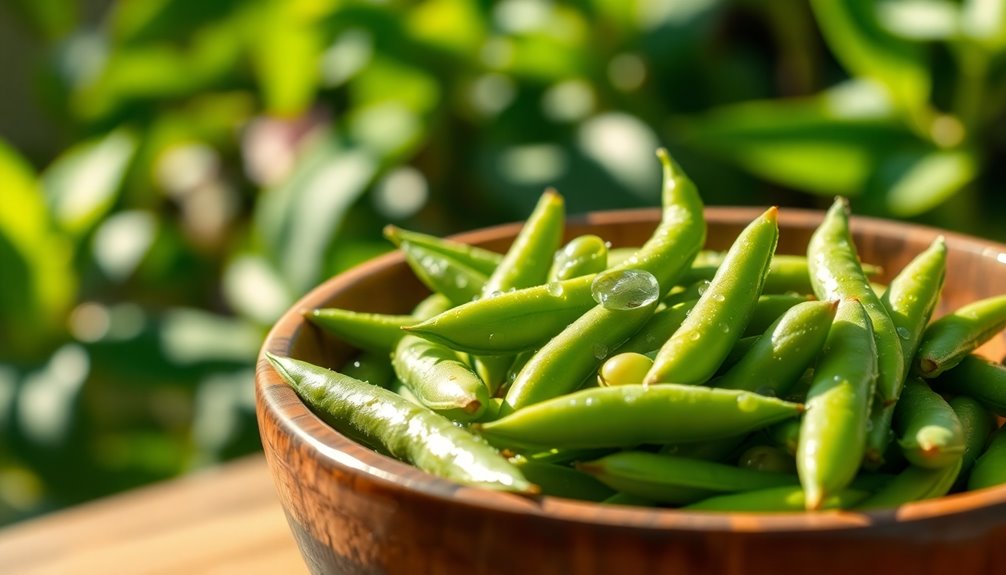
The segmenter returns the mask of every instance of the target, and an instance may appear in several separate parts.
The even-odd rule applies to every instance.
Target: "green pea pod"
[[[813,363],[823,347],[836,312],[837,302],[808,301],[794,306],[771,325],[742,359],[721,377],[714,380],[711,385],[722,388],[754,391],[767,395],[784,396],[792,386]]]
[[[573,239],[555,253],[552,265],[548,274],[548,281],[558,281],[598,273],[607,269],[607,260],[608,250],[607,243],[597,235],[582,235]]]
[[[636,331],[652,314],[657,304],[655,296],[651,302],[633,309],[609,309],[599,304],[574,322],[539,350],[523,367],[510,387],[504,401],[503,415],[573,391],[580,387],[584,380],[596,373],[606,357]]]
[[[809,275],[808,261],[806,257],[801,255],[777,254],[773,258],[762,291],[766,294],[809,294],[813,293]],[[691,268],[679,277],[679,285],[690,285],[699,281],[712,279],[723,260],[725,252],[702,251],[696,258]],[[881,267],[863,262],[862,267],[867,276],[875,276],[882,272]]]
[[[775,445],[781,448],[791,455],[796,455],[798,449],[802,420],[798,419],[792,419],[781,422],[766,429],[766,433],[770,441]]]
[[[619,492],[599,503],[606,505],[618,505],[638,507],[653,507],[657,503],[643,497],[641,497]]]
[[[933,381],[935,387],[941,391],[946,393],[967,395],[973,397],[997,415],[1006,417],[1006,369],[1003,365],[974,354],[970,354],[962,359],[954,368],[944,372]]]
[[[661,348],[654,360],[654,364],[644,380],[646,384],[665,382],[689,384],[702,384],[712,376],[744,330],[760,293],[762,284],[778,239],[777,210],[774,206],[752,222],[740,233],[713,279],[681,326]]]
[[[680,274],[688,268],[705,241],[706,229],[703,204],[695,185],[664,149],[656,151],[663,169],[662,203],[662,215],[660,223],[649,240],[635,253],[624,261],[612,267],[612,271],[639,269],[649,272],[656,278],[662,294],[669,292]]]
[[[858,470],[865,449],[866,423],[877,375],[877,355],[870,319],[861,303],[854,299],[847,299],[840,302],[821,357],[815,370],[807,401],[807,411],[803,418],[796,457],[801,483],[806,493],[807,510],[819,509],[824,499],[846,488]]]
[[[487,279],[480,294],[486,298],[508,290],[534,286],[545,283],[554,254],[560,243],[564,227],[564,199],[553,190],[547,190],[542,196],[492,275]],[[514,359],[513,355],[491,355],[474,358],[473,362],[475,370],[488,387],[491,393],[495,393],[505,382],[508,370]]]
[[[968,480],[967,486],[968,490],[975,490],[1000,485],[1006,483],[1006,428],[999,428],[991,437],[985,450],[975,461]]]
[[[945,467],[954,463],[960,459],[965,449],[965,441],[963,428],[953,409],[940,395],[932,391],[924,381],[914,377],[907,381],[896,407],[894,420],[895,430],[899,436],[898,442],[906,458],[910,463],[919,467],[934,469]]]
[[[487,279],[482,273],[453,259],[449,256],[403,240],[400,246],[407,262],[419,280],[432,291],[444,295],[454,306],[470,302],[481,294]]]
[[[544,495],[596,502],[602,501],[615,494],[614,490],[590,475],[574,468],[547,462],[539,461],[522,456],[517,456],[510,459],[511,463],[515,464],[527,480],[538,486]]]
[[[963,395],[959,395],[950,400],[949,404],[957,416],[961,424],[965,440],[965,447],[962,457],[962,467],[957,480],[957,484],[962,484],[962,478],[967,478],[975,461],[983,451],[990,435],[996,429],[996,420],[989,410],[974,398]]]
[[[649,319],[637,332],[618,348],[618,353],[634,353],[645,354],[658,350],[681,325],[696,304],[698,300],[691,300],[660,309],[653,314]]]
[[[638,252],[639,246],[634,247],[627,247],[609,248],[607,255],[607,263],[608,269],[618,266],[632,257]]]
[[[754,348],[760,338],[760,335],[752,335],[740,338],[723,361],[716,375],[722,376],[735,366],[750,350]]]
[[[915,367],[923,377],[932,378],[955,366],[965,357],[1006,327],[1006,294],[980,300],[964,306],[936,320],[927,327],[922,337],[915,360]]]
[[[406,329],[420,336],[447,344],[455,349],[469,353],[491,355],[514,353],[541,346],[596,304],[591,290],[595,278],[590,275],[509,292],[461,305],[450,311]],[[664,172],[662,220],[649,240],[635,253],[602,275],[634,269],[648,272],[656,278],[662,294],[666,292],[678,274],[689,265],[704,241],[706,228],[702,204],[694,185],[672,161],[664,150],[659,150],[658,155],[662,161]]]
[[[379,353],[386,353],[391,351],[405,334],[401,327],[419,322],[413,315],[396,315],[360,312],[335,308],[323,308],[304,312],[305,317],[312,323],[335,335],[347,343],[359,349]]]
[[[412,403],[389,391],[305,362],[266,353],[266,357],[273,367],[315,413],[338,431],[378,450],[411,464],[424,471],[464,484],[498,490],[531,493],[539,491],[534,485],[526,480],[520,471],[479,438],[460,428],[444,417]]]
[[[858,504],[857,509],[869,510],[896,507],[907,503],[940,497],[949,492],[961,468],[961,459],[960,457],[950,465],[941,468],[933,469],[924,468],[912,465],[897,475],[882,488],[869,497]]]
[[[898,273],[880,299],[890,316],[901,344],[904,374],[908,374],[920,340],[938,302],[944,281],[947,250],[944,238],[939,235],[928,248],[917,256]],[[878,403],[872,407],[867,442],[866,459],[874,465],[881,462],[892,434],[891,430],[895,406]]]
[[[848,200],[838,197],[828,211],[822,223],[813,234],[808,244],[808,263],[811,280],[816,296],[821,300],[845,299],[850,298],[859,300],[869,316],[876,344],[878,370],[877,391],[884,403],[893,403],[899,397],[905,374],[901,343],[893,322],[885,307],[872,289],[859,261],[849,227],[849,213]]]
[[[404,242],[408,242],[413,245],[422,247],[430,251],[439,253],[469,268],[479,272],[486,277],[491,276],[503,257],[501,254],[470,245],[426,234],[405,230],[393,225],[387,225],[383,231],[385,237],[398,247]]]
[[[739,512],[752,513],[778,513],[803,511],[806,507],[806,501],[803,489],[798,486],[779,487],[714,496],[683,507],[682,509],[690,511]],[[869,492],[864,490],[849,488],[823,499],[819,508],[823,510],[832,509],[849,509],[869,496]]]
[[[742,391],[714,389],[704,387],[670,384],[648,386],[634,385],[586,389],[529,406],[497,420],[474,426],[489,441],[502,447],[572,448],[626,447],[644,444],[662,444],[711,440],[740,435],[797,415],[803,410],[801,405]]]
[[[717,493],[746,491],[776,487],[797,485],[796,476],[756,471],[718,463],[639,451],[623,451],[589,462],[577,464],[576,468],[596,477],[599,481],[620,492],[645,498],[653,501],[678,505],[690,503]]]
[[[808,296],[791,294],[762,294],[758,299],[742,336],[759,335],[791,308],[804,302],[811,301]]]

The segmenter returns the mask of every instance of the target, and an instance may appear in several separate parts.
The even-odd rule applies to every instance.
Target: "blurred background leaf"
[[[303,293],[327,277],[389,249],[380,231],[388,223],[440,235],[525,217],[547,185],[563,192],[569,212],[657,205],[660,173],[653,149],[666,145],[699,185],[706,203],[823,208],[834,194],[849,195],[856,213],[901,218],[1006,240],[1002,194],[1006,174],[1006,4],[1001,0],[902,0],[868,1],[630,0],[549,1],[185,0],[14,0],[0,5],[0,59],[7,80],[0,101],[0,267],[0,525],[253,452],[258,449],[251,371],[259,343],[273,321]]]

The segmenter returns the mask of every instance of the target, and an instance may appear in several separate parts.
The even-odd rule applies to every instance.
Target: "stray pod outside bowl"
[[[781,514],[711,513],[604,505],[553,497],[532,498],[463,486],[431,475],[355,443],[316,417],[260,354],[256,375],[257,412],[264,452],[291,530],[312,573],[587,573],[775,574],[787,572],[825,574],[973,574],[1006,573],[1006,486],[958,494],[874,512],[838,511]],[[408,313],[427,293],[397,252],[372,260],[320,284],[281,317],[264,342],[262,350],[337,369],[354,355],[355,350],[306,321],[301,310],[328,307],[385,313]],[[883,266],[883,284],[942,233],[948,245],[947,278],[937,316],[980,298],[1006,293],[1006,245],[900,222],[852,217],[852,232],[861,259]],[[597,234],[617,247],[642,245],[660,221],[659,209],[596,212],[567,222],[565,240],[586,233]],[[727,249],[741,229],[761,213],[761,208],[706,208],[707,249]],[[824,213],[782,208],[779,213],[780,236],[776,254],[805,254],[807,242]],[[503,252],[520,229],[519,223],[464,233],[454,239]],[[1006,354],[1006,340],[1001,333],[978,351],[998,361]]]

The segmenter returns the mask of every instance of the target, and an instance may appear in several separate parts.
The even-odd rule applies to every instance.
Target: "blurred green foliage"
[[[257,449],[251,370],[260,340],[279,313],[320,280],[388,248],[379,235],[385,222],[440,234],[523,217],[546,185],[560,189],[571,212],[657,204],[660,173],[652,151],[666,145],[698,182],[708,204],[823,205],[833,193],[850,195],[856,212],[906,218],[1004,239],[1002,193],[1006,172],[1006,2],[999,0],[774,1],[678,0],[428,0],[424,2],[328,0],[158,0],[95,2],[14,0],[0,9],[35,49],[30,93],[54,127],[51,149],[20,150],[17,140],[0,143],[0,317],[0,524],[181,473]]]

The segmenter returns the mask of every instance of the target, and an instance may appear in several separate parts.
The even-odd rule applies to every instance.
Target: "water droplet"
[[[599,360],[604,359],[608,353],[608,349],[606,345],[602,344],[595,344],[593,348],[594,357]]]
[[[720,327],[723,333],[728,333],[731,331],[731,327],[726,323],[722,323],[721,322]]]
[[[495,337],[495,333],[491,333],[488,335],[488,339],[490,342],[494,340]]]
[[[723,302],[726,300],[726,296],[721,293],[717,293],[711,296],[713,300],[719,302]]]
[[[908,340],[911,335],[910,330],[905,327],[898,327],[896,331],[901,339]]]
[[[455,285],[460,289],[465,288],[468,284],[468,280],[465,276],[459,275],[455,277]]]
[[[560,297],[564,292],[564,288],[560,282],[549,282],[546,286],[546,290],[551,296],[556,297]]]
[[[606,308],[612,310],[628,310],[648,305],[657,300],[660,294],[660,287],[655,277],[649,271],[629,269],[615,272],[600,274],[593,280],[591,290],[594,300]]]
[[[701,333],[697,331],[694,332],[690,334],[690,339],[693,341],[698,341],[701,337]]]
[[[504,292],[500,290],[494,290],[490,292],[484,296],[489,299],[497,297],[503,294]]]
[[[710,284],[710,282],[706,280],[704,280],[698,285],[697,290],[697,292],[700,296],[704,294],[708,288]]]

